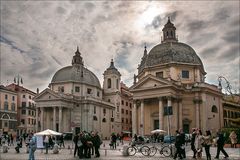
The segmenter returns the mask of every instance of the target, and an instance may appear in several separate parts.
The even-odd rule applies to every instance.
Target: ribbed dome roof
[[[195,65],[199,65],[203,70],[204,72],[204,68],[201,60],[193,49],[188,45],[183,43],[175,42],[168,42],[166,43],[162,43],[153,47],[149,53],[144,55],[138,69],[139,71],[139,73],[145,68],[151,67],[157,65],[171,63],[186,64]]]
[[[51,83],[68,82],[74,82],[91,85],[97,87],[101,88],[100,83],[98,79],[95,74],[91,72],[91,71],[84,67],[82,67],[83,70],[81,71],[78,67],[74,66],[67,66],[57,71],[53,77]]]

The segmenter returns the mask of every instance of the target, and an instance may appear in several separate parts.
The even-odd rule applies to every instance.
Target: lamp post
[[[231,86],[229,81],[223,76],[219,76],[218,79],[219,85],[218,83],[218,87],[221,91],[222,89],[222,80],[225,80],[226,84],[226,91],[230,93],[232,96],[231,88],[232,90],[232,86]]]

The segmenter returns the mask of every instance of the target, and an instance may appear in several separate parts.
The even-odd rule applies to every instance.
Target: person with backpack
[[[219,159],[220,150],[224,155],[225,157],[223,158],[228,158],[229,157],[225,150],[224,149],[224,142],[225,142],[224,138],[223,133],[221,133],[220,129],[217,134],[218,135],[217,140],[217,153],[215,159]]]
[[[34,154],[37,148],[37,139],[34,135],[33,137],[33,133],[30,133],[30,137],[31,137],[29,144],[29,160],[35,160],[35,158]]]

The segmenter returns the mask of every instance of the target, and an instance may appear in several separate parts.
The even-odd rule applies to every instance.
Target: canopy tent
[[[34,134],[36,136],[50,135],[62,135],[62,133],[58,132],[48,129]]]
[[[158,129],[151,131],[152,134],[159,133],[163,133],[161,134],[166,133],[166,131],[159,129]]]

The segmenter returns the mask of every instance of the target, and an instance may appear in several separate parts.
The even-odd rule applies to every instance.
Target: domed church
[[[121,116],[114,117],[116,113],[115,104],[121,102],[121,99],[114,101],[116,96],[112,94],[110,97],[104,95],[104,89],[106,93],[119,93],[121,88],[120,79],[121,75],[115,67],[112,59],[112,61],[104,73],[104,86],[102,90],[99,80],[96,75],[85,67],[78,47],[72,59],[72,65],[62,68],[55,73],[49,85],[49,87],[40,93],[34,98],[36,103],[37,111],[36,110],[37,119],[36,130],[41,131],[47,129],[52,129],[61,132],[71,132],[78,133],[81,131],[85,131],[89,132],[97,130],[102,138],[110,137],[111,133],[116,131],[119,133],[123,130],[120,122]]]
[[[134,83],[130,90],[133,94],[134,105],[132,113],[132,120],[133,134],[149,135],[152,130],[156,129],[160,129],[164,130],[170,134],[175,134],[175,130],[182,129],[188,134],[192,128],[199,128],[204,131],[209,129],[215,131],[223,126],[223,119],[222,96],[221,92],[216,86],[206,83],[205,80],[206,73],[203,64],[201,60],[192,47],[186,44],[179,42],[176,35],[176,28],[169,18],[163,29],[163,38],[160,44],[155,45],[148,53],[146,46],[138,70],[138,74],[134,78]]]

